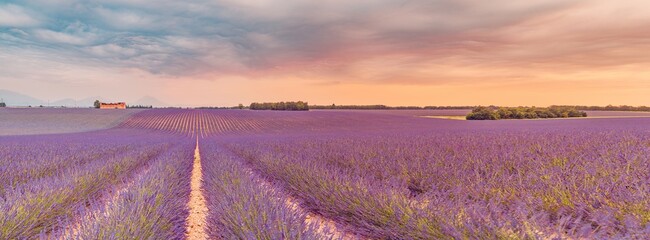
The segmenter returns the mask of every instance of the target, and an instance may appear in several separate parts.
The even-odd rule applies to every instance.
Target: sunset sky
[[[0,4],[0,89],[11,90],[43,99],[82,98],[97,96],[130,101],[149,95],[170,104],[187,106],[247,104],[254,101],[303,100],[315,104],[456,105],[544,105],[557,104],[606,105],[650,105],[650,4],[645,0],[539,0],[519,1],[497,0],[330,0],[326,1],[300,0],[190,0],[186,1],[104,0],[89,1],[75,0],[2,0]]]

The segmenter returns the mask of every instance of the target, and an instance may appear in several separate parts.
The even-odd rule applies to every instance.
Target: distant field
[[[82,132],[108,128],[113,127],[125,120],[131,115],[142,110],[109,110],[87,109],[58,109],[36,108],[0,108],[0,135],[21,135],[44,134],[63,133]]]
[[[440,119],[457,120],[466,120],[466,116],[452,116],[454,115],[449,116],[439,115],[441,116],[432,115],[430,116],[423,116],[421,117],[430,118]]]
[[[355,112],[378,113],[391,115],[406,116],[464,116],[471,112],[471,109],[449,110],[426,110],[421,110],[310,110],[313,111],[328,111],[351,112]]]

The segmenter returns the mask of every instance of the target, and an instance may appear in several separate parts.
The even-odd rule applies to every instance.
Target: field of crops
[[[0,136],[13,135],[23,135],[64,133],[83,132],[111,128],[121,123],[133,114],[142,111],[137,109],[131,109],[120,111],[100,111],[96,109],[69,109],[61,108],[57,109],[49,108],[0,108]]]
[[[650,237],[650,117],[600,114],[608,118],[533,121],[515,120],[482,122],[424,118],[418,116],[448,115],[452,112],[326,110],[302,112],[227,110],[154,109],[131,114],[113,128],[79,133],[0,137],[0,239],[42,238],[57,239],[494,239],[646,239]]]

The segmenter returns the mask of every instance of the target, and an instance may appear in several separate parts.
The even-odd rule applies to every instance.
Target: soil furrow
[[[206,219],[208,210],[205,198],[203,194],[202,185],[202,172],[200,152],[199,153],[198,136],[197,139],[193,167],[191,178],[191,187],[190,200],[188,204],[190,211],[187,221],[187,226],[186,235],[188,240],[207,239],[206,229],[205,231]]]

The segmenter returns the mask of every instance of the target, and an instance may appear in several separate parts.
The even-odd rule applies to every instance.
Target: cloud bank
[[[648,81],[647,75],[631,74],[646,71],[650,60],[650,8],[645,1],[635,0],[614,3],[606,0],[533,0],[529,1],[433,0],[360,0],[356,1],[258,0],[185,1],[105,0],[94,1],[76,0],[23,0],[0,3],[0,56],[3,61],[31,62],[27,65],[4,64],[0,68],[6,79],[13,77],[17,79],[36,77],[24,75],[39,69],[42,76],[51,75],[64,79],[72,74],[61,73],[61,68],[68,66],[109,71],[132,71],[167,79],[226,79],[241,78],[260,81],[284,79],[303,79],[317,85],[349,83],[357,84],[420,85],[467,85],[487,82],[504,85],[525,82],[561,82],[570,77],[575,81],[590,82],[625,77],[628,85]]]

